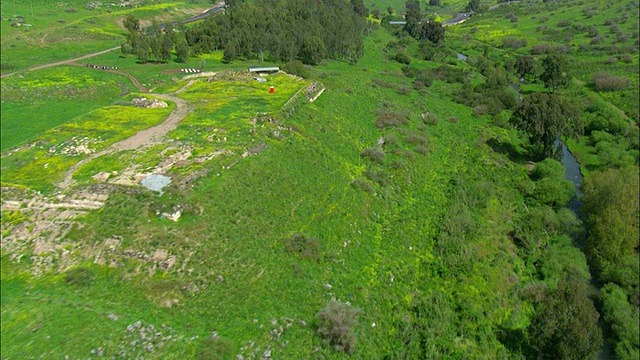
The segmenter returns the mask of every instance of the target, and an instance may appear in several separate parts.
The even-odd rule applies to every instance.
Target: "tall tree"
[[[176,50],[177,60],[182,63],[186,63],[188,61],[189,57],[189,49],[184,33],[180,33],[176,35],[175,48]]]
[[[579,116],[578,110],[570,103],[564,100],[556,94],[535,93],[526,97],[520,106],[516,109],[511,117],[510,122],[517,128],[523,131],[528,137],[531,144],[534,148],[533,153],[540,157],[547,157],[551,156],[554,150],[554,142],[561,136],[570,136],[580,134],[584,131],[584,126]]]
[[[465,11],[470,12],[475,12],[479,10],[480,6],[480,0],[469,0],[469,2],[465,9]]]
[[[369,12],[367,8],[365,7],[364,2],[363,0],[351,0],[351,6],[352,6],[355,13],[361,16],[367,16]]]
[[[536,306],[536,314],[531,323],[529,330],[530,343],[536,351],[539,359],[572,359],[579,360],[592,357],[602,346],[602,333],[597,323],[599,315],[589,297],[587,284],[583,281],[568,279],[559,281],[557,290],[547,289],[541,299],[533,299]]]
[[[128,15],[127,15],[123,21],[123,26],[130,32],[136,32],[140,30],[140,25],[139,21],[134,15],[130,14]]]
[[[436,45],[444,42],[445,34],[445,29],[440,22],[433,20],[425,20],[421,23],[418,39],[423,40],[425,39]]]
[[[515,70],[517,74],[520,78],[525,78],[526,76],[533,75],[535,72],[536,63],[534,58],[529,55],[524,55],[526,56],[521,56],[516,59],[515,64]]]
[[[570,73],[568,61],[564,55],[550,54],[543,59],[542,64],[543,71],[539,78],[545,83],[545,87],[555,90],[567,87],[570,83],[572,77]]]
[[[587,216],[587,222],[590,232],[587,242],[587,251],[600,273],[601,281],[612,281],[625,286],[637,286],[638,274],[637,266],[640,231],[640,226],[638,216],[640,210],[639,199],[639,176],[637,167],[628,167],[621,169],[609,169],[603,172],[594,172],[586,179],[583,187],[584,193],[584,211]]]
[[[405,4],[406,10],[405,20],[407,22],[404,28],[410,35],[414,37],[418,37],[420,23],[421,19],[420,6],[420,2],[417,0],[407,0]]]

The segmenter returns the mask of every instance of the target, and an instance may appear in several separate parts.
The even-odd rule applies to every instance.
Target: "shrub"
[[[283,70],[288,73],[299,76],[303,78],[308,78],[310,74],[309,73],[307,66],[306,66],[299,60],[293,60],[288,62],[283,66]]]
[[[439,121],[439,120],[438,116],[432,113],[426,112],[428,113],[421,114],[421,117],[423,121],[427,124],[432,125],[436,125]]]
[[[412,91],[413,90],[409,87],[405,86],[398,86],[396,90],[401,95],[409,95]]]
[[[285,250],[290,254],[299,256],[304,259],[315,260],[313,261],[320,262],[322,259],[322,247],[320,243],[317,239],[309,237],[304,234],[295,234],[290,238],[285,240]]]
[[[613,91],[625,89],[631,85],[631,80],[627,78],[623,77],[618,77],[608,73],[604,72],[599,72],[594,74],[592,80],[594,87],[598,90]]]
[[[549,158],[537,163],[531,173],[532,180],[537,180],[545,178],[558,179],[563,179],[565,171],[563,165],[559,162],[550,158]]]
[[[76,13],[77,11],[77,9],[73,8],[66,8],[64,11],[68,13]]]
[[[3,71],[7,71],[12,70],[16,68],[16,64],[2,63],[0,65],[0,69]]]
[[[365,170],[364,174],[366,178],[372,181],[377,183],[381,186],[386,186],[390,183],[389,182],[388,178],[384,170],[376,171],[369,168]]]
[[[384,159],[385,155],[383,151],[377,148],[366,148],[361,152],[361,156],[368,159],[373,162],[377,163],[381,163]]]
[[[428,147],[423,145],[419,145],[415,147],[415,151],[420,154],[425,155],[425,156],[428,155],[429,151]]]
[[[376,127],[383,128],[385,127],[402,125],[406,123],[408,119],[406,114],[401,112],[394,111],[388,110],[379,110],[377,113]]]
[[[567,27],[571,25],[572,23],[573,22],[569,19],[564,19],[557,23],[557,26],[560,27]]]
[[[596,36],[591,39],[590,44],[595,45],[600,43],[604,40],[603,38],[599,36]]]
[[[620,60],[626,63],[631,63],[633,62],[633,58],[632,55],[629,54],[625,54],[620,56]]]
[[[389,134],[384,136],[384,145],[387,146],[393,146],[397,144],[398,142],[398,138],[396,134]]]
[[[479,117],[488,113],[488,110],[486,106],[482,105],[478,105],[474,107],[473,110],[475,116]]]
[[[231,357],[233,352],[232,346],[232,342],[215,334],[212,336],[210,336],[203,339],[199,350],[198,358],[202,359],[206,359],[217,360],[227,359]]]
[[[545,17],[541,17],[538,21],[539,23],[543,23],[547,22],[550,18],[551,17],[546,16]]]
[[[88,268],[84,267],[76,267],[66,271],[64,277],[65,282],[70,285],[90,285],[93,275],[92,271]]]
[[[354,179],[351,183],[351,184],[355,189],[359,189],[369,193],[373,193],[376,191],[375,190],[372,185],[365,180],[363,179],[357,178],[359,179]]]
[[[567,204],[575,194],[575,187],[570,181],[550,178],[544,178],[536,182],[536,186],[532,197],[543,204],[551,205],[555,208],[561,207]]]
[[[518,21],[518,17],[513,13],[509,13],[505,15],[505,18],[510,20],[513,24],[514,23]]]
[[[448,119],[449,122],[454,123],[458,123],[459,121],[459,119],[458,118],[454,116],[450,116]]]
[[[405,64],[410,64],[411,60],[411,59],[407,52],[403,51],[399,51],[394,55],[393,60],[394,60],[400,63]]]
[[[331,302],[317,314],[318,326],[317,331],[324,342],[332,347],[337,351],[352,353],[355,348],[356,338],[354,328],[357,323],[357,316],[361,315],[361,310],[353,307],[348,303],[344,303],[340,301],[331,300]]]
[[[507,48],[518,49],[527,46],[527,40],[525,39],[520,39],[513,37],[505,37],[502,42],[503,44],[503,48]]]
[[[532,47],[532,53],[536,54],[549,53],[553,51],[553,46],[548,44],[542,43],[541,44],[537,44]]]
[[[416,145],[424,145],[428,143],[428,139],[427,137],[420,134],[414,133],[410,133],[405,136],[405,142],[409,144]]]

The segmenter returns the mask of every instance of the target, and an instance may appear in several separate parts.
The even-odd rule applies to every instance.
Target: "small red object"
[[[271,86],[269,90],[270,91],[268,92],[273,94],[275,90],[273,86]]]

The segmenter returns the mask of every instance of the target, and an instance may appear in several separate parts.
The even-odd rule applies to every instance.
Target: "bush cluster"
[[[380,163],[384,160],[385,156],[385,153],[381,150],[377,148],[366,148],[361,152],[361,156],[368,159],[373,162],[376,163]]]
[[[357,323],[357,317],[361,314],[361,310],[353,307],[348,303],[333,300],[317,314],[317,318],[318,324],[317,331],[324,342],[332,347],[337,351],[351,353],[355,350],[356,340],[354,329]]]
[[[594,87],[598,90],[615,91],[624,89],[630,86],[632,82],[629,78],[615,76],[609,73],[603,72],[599,72],[594,74],[592,80]]]
[[[526,39],[520,39],[513,37],[510,36],[508,37],[503,38],[502,44],[503,48],[511,48],[515,50],[527,46],[528,43]]]
[[[292,237],[285,240],[285,250],[290,254],[299,256],[304,259],[315,260],[313,261],[320,262],[322,259],[322,247],[320,242],[316,239],[308,236],[304,234],[294,234]]]
[[[408,121],[408,117],[406,113],[389,110],[378,110],[377,115],[376,126],[380,128],[403,125]]]

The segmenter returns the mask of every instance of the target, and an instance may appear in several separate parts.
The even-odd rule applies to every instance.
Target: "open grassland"
[[[549,2],[528,2],[506,5],[493,10],[488,13],[475,15],[465,23],[448,29],[447,38],[451,45],[460,52],[473,57],[482,55],[485,47],[491,48],[494,53],[499,55],[505,60],[515,56],[530,55],[542,56],[549,53],[563,53],[571,55],[573,75],[586,83],[590,82],[593,74],[598,71],[603,71],[630,76],[634,84],[619,96],[631,98],[637,97],[638,82],[636,69],[638,62],[637,48],[638,44],[638,4],[634,1],[602,3],[594,4],[582,1],[564,1],[561,5]]]
[[[123,36],[126,31],[122,25],[122,20],[129,14],[148,20],[141,24],[150,27],[152,19],[159,22],[166,22],[186,19],[205,10],[211,6],[211,2],[202,0],[181,2],[169,1],[131,1],[132,7],[111,6],[109,2],[93,2],[78,0],[64,2],[36,1],[33,5],[33,14],[29,2],[9,0],[2,3],[2,17],[7,20],[2,21],[2,74],[24,69],[34,66],[68,59],[118,46],[123,42]],[[12,27],[10,19],[17,15],[24,17],[24,22],[32,26]],[[102,3],[97,8],[89,9],[89,3]]]
[[[116,75],[90,69],[66,66],[47,69],[18,76],[10,77],[2,80],[2,152],[23,144],[41,133],[70,121],[79,116],[97,108],[110,104],[124,94],[128,93],[133,87],[128,80]]]
[[[449,18],[454,16],[458,13],[464,12],[468,2],[467,0],[441,0],[439,6],[430,6],[428,1],[420,1],[420,8],[423,13],[432,14],[442,16]],[[396,14],[406,14],[406,1],[398,0],[366,0],[365,5],[370,11],[379,10],[384,14],[387,12],[388,7],[392,8]]]
[[[102,150],[111,144],[129,137],[138,131],[152,126],[164,121],[172,109],[143,109],[125,105],[112,105],[97,109],[78,117],[71,121],[46,131],[41,135],[33,139],[34,146],[11,154],[2,158],[2,183],[16,184],[42,191],[50,191],[54,189],[54,184],[62,179],[65,172],[74,164],[91,153]]]
[[[169,136],[204,152],[227,147],[236,154],[203,169],[204,173],[190,184],[194,190],[183,191],[176,180],[161,197],[138,191],[112,194],[103,209],[88,216],[67,235],[68,248],[89,268],[86,282],[71,285],[55,272],[36,279],[20,275],[28,264],[11,262],[3,271],[3,304],[14,304],[3,322],[3,352],[7,354],[47,354],[51,356],[88,356],[99,347],[108,355],[144,353],[147,358],[184,358],[207,352],[260,357],[268,349],[273,357],[292,358],[340,355],[323,346],[314,333],[315,313],[334,297],[349,302],[363,311],[356,330],[359,341],[353,357],[401,356],[410,352],[400,345],[416,334],[414,326],[439,332],[425,340],[436,350],[455,356],[505,353],[492,331],[496,326],[525,327],[528,308],[514,294],[514,284],[531,276],[505,238],[510,226],[499,219],[522,212],[512,181],[528,181],[523,167],[488,149],[485,140],[513,136],[471,115],[471,110],[437,95],[449,85],[437,81],[427,92],[410,91],[406,96],[392,88],[376,86],[374,80],[381,78],[403,85],[399,64],[385,61],[382,49],[392,38],[381,30],[367,40],[367,54],[358,66],[330,61],[316,73],[328,90],[315,102],[293,101],[294,113],[276,111],[305,83],[279,74],[266,83],[229,81],[197,82],[180,94],[195,107],[193,113]],[[472,232],[465,242],[444,236],[447,217],[480,224],[464,230]],[[383,108],[407,113],[405,126],[376,128],[376,111]],[[320,250],[306,255],[287,250],[293,234],[306,234]],[[258,155],[237,161],[241,149],[262,141],[266,145]],[[381,137],[388,139],[380,150],[386,155],[381,159],[360,156],[365,148],[374,148]],[[440,305],[426,319],[415,308],[418,301]],[[176,224],[156,214],[181,208],[183,217]],[[162,336],[142,339],[136,320],[146,329],[152,324]],[[418,115],[427,111],[442,119],[437,125],[425,125]],[[282,130],[267,122],[250,122],[258,116],[274,117]],[[118,159],[101,158],[95,161],[118,167]],[[109,272],[91,262],[115,265]],[[91,323],[75,320],[95,313]],[[276,93],[270,96],[265,90],[275,83]],[[58,321],[64,321],[65,332],[59,332]],[[100,330],[82,331],[88,325]],[[75,346],[59,347],[69,340]],[[282,133],[267,138],[276,129]],[[218,337],[206,340],[215,331]]]
[[[221,52],[182,64],[144,65],[111,52],[95,62],[118,67],[158,93],[172,91],[187,102],[190,113],[166,139],[147,148],[108,154],[86,163],[74,174],[78,191],[110,193],[103,208],[78,217],[61,239],[51,239],[45,230],[40,238],[2,246],[2,356],[73,358],[101,356],[160,359],[209,358],[350,358],[320,340],[317,313],[335,298],[361,310],[354,331],[357,340],[351,358],[506,358],[529,355],[526,335],[540,308],[526,293],[554,289],[567,275],[588,283],[590,276],[585,257],[569,238],[580,232],[580,222],[567,208],[547,206],[538,197],[542,181],[532,180],[526,141],[507,123],[508,109],[490,116],[453,101],[465,81],[450,79],[465,73],[470,84],[480,85],[490,77],[481,75],[477,60],[483,56],[501,63],[515,56],[529,54],[542,37],[533,24],[554,12],[575,20],[582,10],[537,2],[501,7],[496,16],[482,15],[446,33],[455,50],[470,56],[470,62],[459,61],[454,50],[440,49],[431,62],[422,60],[415,40],[405,46],[413,67],[442,73],[422,86],[404,75],[408,69],[394,59],[398,39],[381,28],[366,39],[365,56],[355,65],[331,60],[309,70],[314,81],[281,74],[267,76],[267,83],[257,83],[245,71],[249,62],[220,63]],[[2,158],[2,186],[29,194],[25,187],[50,193],[69,166],[90,155],[65,153],[81,146],[96,151],[165,119],[173,108],[151,110],[125,105],[138,94],[127,95],[118,103],[79,113],[72,121],[33,132],[34,146]],[[590,82],[598,64],[612,56],[613,39],[602,40],[610,48],[586,56],[575,49],[583,39],[575,34],[574,40],[543,38],[552,45],[572,46],[573,83],[561,93],[579,104],[589,128],[586,136],[568,142],[586,173],[638,164],[636,88],[602,91]],[[47,72],[44,79],[25,77],[7,85],[36,95],[39,87],[85,89],[84,81],[106,89],[114,76],[78,67]],[[173,179],[162,195],[143,189],[130,179],[128,185],[99,184],[92,177],[99,172],[130,176],[159,172]],[[28,220],[37,210],[25,205],[21,209],[2,212],[3,240],[19,230],[26,233],[43,231]],[[637,88],[637,55],[606,64],[613,75],[629,77]],[[200,66],[218,73],[213,79],[179,80],[178,68]],[[520,82],[516,97],[547,91],[539,81]],[[504,47],[504,37],[527,38],[522,50]],[[327,90],[311,104],[306,88],[323,86]],[[499,14],[528,10],[515,23]],[[590,17],[613,15],[606,6]],[[179,221],[170,221],[171,213],[180,213]],[[613,135],[603,128],[622,129]],[[80,85],[75,80],[91,73]]]

